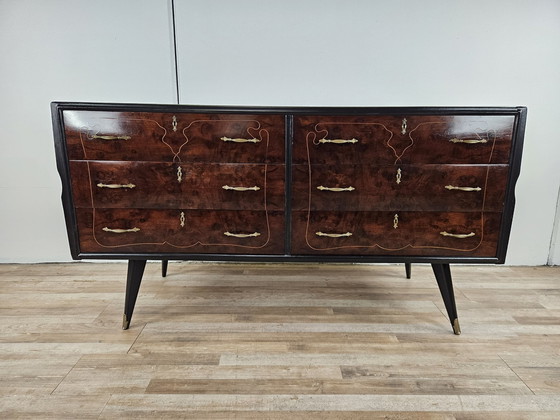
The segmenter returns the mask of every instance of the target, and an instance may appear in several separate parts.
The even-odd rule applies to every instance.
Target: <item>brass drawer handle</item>
[[[342,192],[349,191],[353,191],[356,189],[355,188],[351,186],[347,187],[341,187],[343,188],[335,187],[325,187],[321,185],[317,187],[318,190],[323,191]]]
[[[257,237],[261,235],[259,232],[256,232],[248,234],[240,234],[232,233],[228,231],[224,232],[225,237],[226,236],[240,238],[244,238]]]
[[[238,191],[259,191],[260,189],[261,188],[257,186],[249,187],[234,187],[227,185],[225,185],[221,187],[225,190]]]
[[[140,231],[140,229],[136,227],[135,227],[131,229],[111,229],[107,227],[104,227],[102,230],[106,232],[117,233],[117,234],[126,233],[132,233]]]
[[[243,138],[233,138],[225,137],[226,136],[222,137],[219,139],[225,142],[245,143],[258,143],[262,141],[259,139],[253,138],[249,139]]]
[[[481,191],[481,188],[479,187],[465,187],[448,185],[444,188],[451,191],[452,190],[457,190],[469,192],[476,192]]]
[[[443,231],[444,232],[440,232],[440,235],[447,237],[450,237],[462,239],[475,236],[475,232],[471,232],[467,234],[454,234]]]
[[[98,182],[97,187],[101,188],[118,189],[123,188],[127,188],[131,189],[136,187],[136,185],[131,183],[127,184],[109,184],[99,183]]]
[[[486,143],[489,141],[485,139],[463,139],[453,138],[449,140],[449,141],[453,143],[462,143],[469,144]]]
[[[132,136],[128,136],[124,135],[122,136],[102,135],[88,135],[88,139],[94,139],[111,141],[114,140],[130,140]]]
[[[326,143],[341,144],[352,143],[356,143],[359,141],[358,140],[354,138],[350,139],[329,139],[323,138],[318,141],[318,143],[322,143],[322,144]]]
[[[340,238],[341,237],[349,237],[353,235],[351,234],[353,233],[349,232],[338,234],[334,233],[330,233],[316,232],[316,235],[322,237]]]

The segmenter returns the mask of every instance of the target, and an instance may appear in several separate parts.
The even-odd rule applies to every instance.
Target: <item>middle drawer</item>
[[[259,209],[280,210],[284,209],[284,187],[285,169],[284,165],[261,164],[212,164],[149,162],[85,161],[70,161],[70,168],[74,200],[76,208],[173,208],[196,209],[253,210]]]
[[[369,211],[494,211],[501,212],[504,204],[504,193],[508,175],[508,165],[400,165],[380,166],[340,164],[338,165],[294,165],[293,178],[293,210]]]

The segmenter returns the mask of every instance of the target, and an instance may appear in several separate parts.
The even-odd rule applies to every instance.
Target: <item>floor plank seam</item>
[[[133,342],[130,346],[126,353],[128,356],[132,350],[143,332],[147,325],[147,323],[144,323],[137,335]]]
[[[498,356],[504,363],[516,376],[525,386],[533,395],[537,395],[534,391],[519,375],[507,362],[502,356],[498,354]]]

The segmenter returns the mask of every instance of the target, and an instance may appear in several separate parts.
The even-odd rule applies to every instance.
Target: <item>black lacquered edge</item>
[[[527,107],[518,107],[517,112],[516,121],[514,125],[515,129],[512,140],[512,144],[510,152],[510,167],[505,202],[504,210],[502,218],[500,231],[501,233],[498,246],[497,255],[499,263],[503,264],[505,261],[510,236],[515,204],[515,186],[520,174],[521,169],[522,153],[526,123],[527,115]]]
[[[62,192],[61,197],[67,230],[68,237],[71,254],[73,259],[80,259],[80,253],[77,224],[75,209],[73,203],[69,163],[67,156],[67,150],[64,132],[63,107],[56,103],[51,103],[51,111],[57,169],[60,175],[62,186]]]

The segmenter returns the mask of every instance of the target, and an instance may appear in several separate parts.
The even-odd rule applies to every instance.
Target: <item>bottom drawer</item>
[[[458,256],[496,257],[501,219],[501,213],[485,213],[397,212],[292,212],[292,254],[366,255]]]
[[[77,215],[80,249],[80,253],[93,253],[98,252],[119,254],[124,253],[186,253],[284,254],[284,220],[282,212],[243,211],[196,211],[137,209],[77,209]]]

